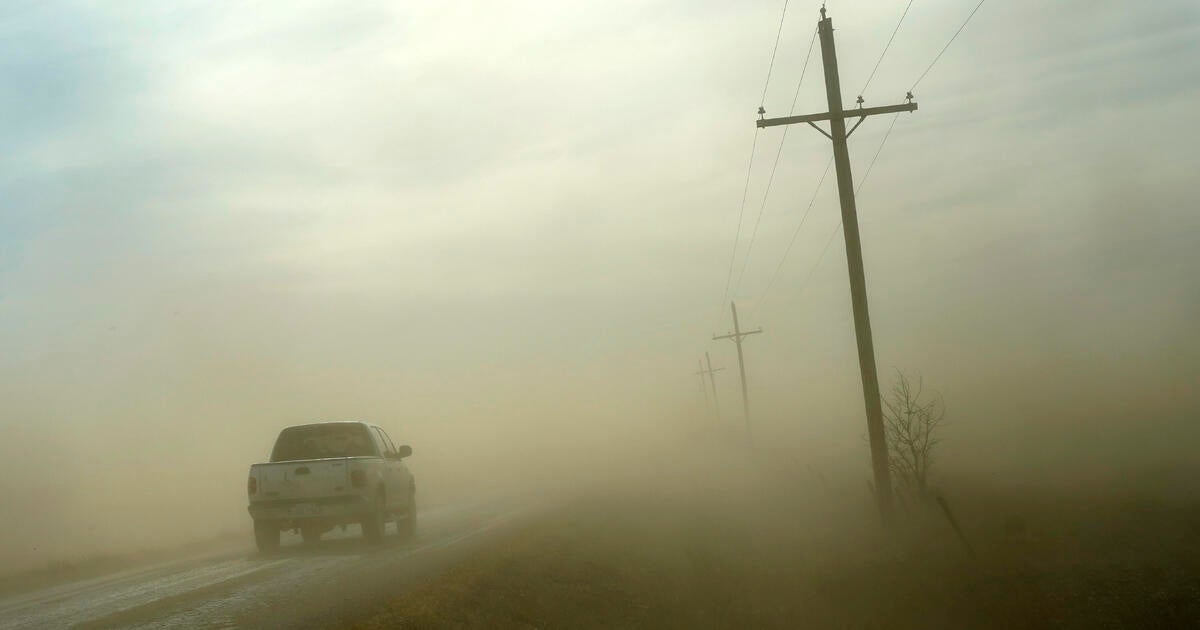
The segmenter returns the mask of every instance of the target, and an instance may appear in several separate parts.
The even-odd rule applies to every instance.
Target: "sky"
[[[504,444],[636,438],[639,425],[704,414],[694,366],[706,350],[718,367],[724,427],[740,424],[733,344],[709,341],[729,329],[728,299],[737,300],[743,324],[765,328],[746,345],[756,430],[761,439],[866,470],[862,406],[833,175],[817,188],[831,151],[825,138],[806,127],[756,131],[757,106],[777,115],[825,111],[819,49],[806,64],[818,3],[789,1],[780,30],[781,2],[273,2],[79,3],[53,1],[0,4],[0,377],[3,489],[33,506],[15,526],[31,531],[89,510],[132,513],[197,492],[222,508],[220,523],[239,523],[241,501],[182,471],[202,469],[233,488],[283,425],[317,419],[370,418],[440,455]],[[1020,2],[987,2],[914,91],[918,112],[892,117],[869,118],[850,141],[877,355],[885,383],[897,369],[920,374],[948,403],[946,463],[1036,477],[1070,461],[1081,475],[1103,476],[1188,462],[1200,412],[1200,217],[1194,184],[1200,95],[1200,6],[1190,0]],[[914,1],[864,96],[868,107],[899,102],[975,6],[972,0]],[[905,8],[905,1],[831,2],[845,100],[853,103]],[[114,526],[93,536],[122,541]]]

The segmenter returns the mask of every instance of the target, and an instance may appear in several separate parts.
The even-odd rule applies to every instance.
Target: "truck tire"
[[[361,525],[364,538],[368,543],[375,544],[381,543],[383,539],[385,525],[384,504],[383,495],[378,495],[371,510],[362,520]]]
[[[417,523],[417,505],[415,495],[415,491],[410,493],[406,516],[396,521],[398,532],[402,540],[406,540],[410,539],[415,535]]]
[[[277,523],[266,521],[254,521],[254,532],[256,545],[260,553],[267,554],[275,552],[279,549],[280,543],[280,531]]]

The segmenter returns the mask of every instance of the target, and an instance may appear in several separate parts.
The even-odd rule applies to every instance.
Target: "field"
[[[958,517],[973,553],[956,537],[936,503],[908,505],[889,534],[882,529],[869,509],[868,491],[834,491],[827,484],[788,482],[798,471],[760,470],[727,474],[711,485],[647,484],[629,491],[598,490],[552,509],[470,561],[411,592],[398,593],[355,628],[503,627],[508,628],[650,627],[913,628],[1181,628],[1200,624],[1200,506],[1171,505],[1134,495],[1024,488],[991,489],[981,484],[945,484],[941,491]]]

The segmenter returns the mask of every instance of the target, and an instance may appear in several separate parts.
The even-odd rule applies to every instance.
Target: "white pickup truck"
[[[413,453],[408,445],[396,447],[383,429],[376,425],[360,422],[327,422],[288,427],[279,434],[268,462],[250,466],[247,488],[249,501],[248,511],[253,520],[256,544],[261,552],[271,552],[279,547],[281,530],[298,529],[306,543],[316,542],[322,534],[340,525],[360,523],[364,538],[373,543],[382,541],[386,521],[395,520],[401,536],[411,536],[415,530],[417,518],[414,478],[402,461]]]

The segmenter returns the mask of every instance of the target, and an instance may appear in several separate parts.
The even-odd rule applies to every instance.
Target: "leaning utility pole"
[[[734,329],[733,333],[721,336],[714,335],[712,340],[732,339],[736,344],[740,373],[744,412],[744,419],[747,439],[752,445],[752,437],[749,410],[746,375],[742,347],[742,339],[747,336],[762,333],[762,328],[744,332],[740,330],[735,303],[731,302]]]
[[[829,112],[824,113],[769,119],[760,118],[766,112],[760,107],[759,128],[800,123],[807,123],[832,141],[837,174],[858,352],[878,505],[882,519],[887,523],[892,517],[892,487],[890,479],[889,458],[882,416],[880,396],[868,307],[854,190],[847,144],[847,139],[869,115],[915,111],[917,107],[910,91],[904,104],[870,108],[862,108],[863,98],[859,94],[857,110],[843,110],[832,23],[823,6],[818,27],[821,44]],[[826,132],[813,123],[828,119],[831,132]],[[849,118],[859,119],[847,133],[845,120]]]
[[[718,368],[715,370],[712,367],[709,352],[705,351],[705,360],[707,363],[707,372],[709,377],[713,399],[714,410],[716,419],[719,423],[721,417],[720,414],[719,402],[717,394],[717,389],[715,385],[715,379],[714,375],[715,371],[719,371],[726,369],[724,368]]]

